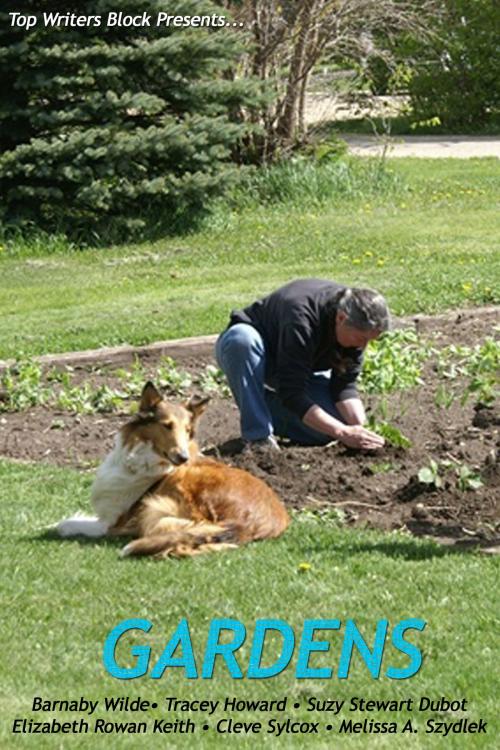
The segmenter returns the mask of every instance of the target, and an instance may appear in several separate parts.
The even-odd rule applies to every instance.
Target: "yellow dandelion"
[[[312,569],[312,565],[310,563],[306,562],[300,562],[297,568],[298,572],[302,573],[310,571]]]

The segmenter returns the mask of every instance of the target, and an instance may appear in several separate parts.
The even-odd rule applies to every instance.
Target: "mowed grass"
[[[388,161],[394,188],[377,193],[372,187],[349,194],[323,194],[301,188],[301,171],[282,174],[283,196],[258,207],[250,189],[232,205],[222,204],[200,232],[155,242],[108,248],[63,251],[67,244],[55,241],[35,248],[16,243],[5,245],[0,262],[0,358],[84,349],[124,343],[142,344],[157,340],[216,332],[224,328],[230,309],[243,305],[291,279],[302,276],[325,276],[348,284],[373,286],[386,294],[393,311],[399,315],[422,311],[430,312],[472,304],[487,304],[499,300],[500,254],[498,250],[500,186],[498,160],[393,160]]]
[[[91,476],[47,466],[32,466],[0,462],[3,498],[0,511],[3,534],[0,561],[2,568],[2,669],[0,742],[1,748],[166,747],[219,747],[226,737],[200,728],[207,716],[176,713],[177,718],[192,718],[197,724],[196,735],[124,735],[26,736],[10,734],[14,718],[74,720],[81,714],[43,714],[30,711],[34,695],[47,700],[130,696],[158,702],[159,708],[145,714],[105,713],[101,707],[88,721],[92,729],[95,717],[113,721],[147,720],[151,727],[155,718],[165,717],[164,700],[168,695],[184,699],[287,699],[301,706],[277,717],[320,722],[320,735],[231,735],[239,747],[333,747],[345,743],[354,748],[399,747],[404,740],[412,748],[439,747],[444,740],[448,748],[494,747],[498,672],[494,668],[498,599],[493,596],[498,579],[498,561],[473,553],[453,553],[430,542],[396,534],[387,535],[344,529],[328,523],[297,518],[283,538],[199,559],[179,561],[123,560],[118,557],[119,541],[60,541],[43,528],[77,509],[87,511]],[[279,618],[293,626],[298,641],[304,619],[341,619],[342,631],[318,632],[315,640],[329,640],[330,651],[311,655],[310,667],[333,667],[332,679],[295,679],[296,651],[289,667],[276,677],[265,680],[231,679],[220,659],[212,680],[186,679],[181,669],[169,669],[161,679],[116,680],[105,671],[102,662],[103,643],[108,633],[122,619],[142,617],[153,622],[151,633],[126,637],[117,652],[121,665],[132,665],[130,645],[148,645],[155,663],[182,617],[188,619],[199,670],[211,618],[229,617],[242,621],[247,629],[247,640],[236,656],[245,673],[256,618]],[[424,653],[423,665],[417,675],[407,680],[373,679],[358,654],[354,655],[348,680],[338,680],[336,674],[345,620],[353,618],[368,644],[372,645],[377,619],[387,619],[391,625],[411,616],[427,620],[425,631],[406,634]],[[468,700],[466,713],[353,713],[344,708],[339,717],[307,711],[307,698],[349,700],[355,696],[371,699],[445,698]],[[324,730],[326,723],[338,726],[341,718],[399,721],[412,718],[419,733],[408,735],[338,735]],[[487,735],[425,735],[426,719],[453,721],[464,717],[487,720]],[[387,642],[382,673],[390,666],[404,666],[409,662]],[[273,714],[244,712],[233,718],[266,722]],[[267,664],[278,651],[279,639],[272,637],[264,656]],[[207,722],[212,726],[226,714],[220,709]],[[303,562],[311,566],[305,573],[298,570]]]

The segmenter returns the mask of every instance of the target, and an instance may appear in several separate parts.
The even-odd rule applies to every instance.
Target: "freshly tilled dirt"
[[[249,471],[267,481],[291,508],[309,507],[321,514],[336,507],[340,522],[386,530],[404,530],[413,535],[431,537],[445,544],[465,548],[478,546],[486,551],[497,551],[500,545],[499,502],[500,473],[498,459],[500,443],[500,411],[498,405],[488,408],[478,406],[471,400],[463,407],[458,399],[447,409],[436,407],[435,398],[438,381],[433,361],[427,361],[423,375],[424,386],[388,395],[389,419],[413,442],[409,450],[387,447],[375,453],[366,453],[350,450],[338,443],[323,447],[301,447],[282,442],[280,453],[266,447],[244,448],[239,440],[238,412],[232,400],[215,395],[200,427],[199,442],[205,452]],[[92,472],[112,446],[114,434],[129,417],[125,414],[76,415],[46,407],[37,407],[21,412],[0,414],[0,455],[17,460],[52,463]],[[418,332],[438,346],[454,343],[472,346],[491,334],[500,317],[498,309],[471,311],[434,319],[426,317],[415,322]],[[113,373],[116,367],[132,367],[132,357],[122,355],[119,362],[77,365],[75,379],[97,386],[105,384],[116,386],[118,381]],[[213,360],[205,350],[199,355],[191,348],[176,358],[177,366],[195,375]],[[475,490],[461,490],[457,484],[457,468],[464,464],[481,475],[483,486]],[[423,484],[417,478],[419,468],[429,465],[431,458],[440,465],[443,484],[440,488]],[[145,351],[140,358],[146,370],[152,371],[159,358],[159,353]],[[366,406],[373,407],[378,399],[368,397]]]

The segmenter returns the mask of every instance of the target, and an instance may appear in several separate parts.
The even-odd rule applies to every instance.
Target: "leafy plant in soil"
[[[147,379],[147,376],[144,368],[138,357],[135,357],[132,369],[129,371],[122,368],[117,369],[114,373],[119,379],[123,381],[123,388],[132,396],[138,396],[140,393]]]
[[[437,388],[434,401],[438,408],[442,408],[449,409],[453,403],[455,399],[455,394],[443,384],[439,384],[438,388]]]
[[[423,384],[421,373],[423,363],[432,350],[429,346],[422,343],[416,333],[410,329],[386,333],[379,338],[371,342],[366,351],[363,364],[363,369],[360,381],[360,388],[367,393],[385,393],[409,388]]]
[[[436,369],[439,376],[448,381],[453,381],[460,377],[466,377],[468,381],[460,398],[462,406],[473,396],[477,404],[491,405],[498,396],[498,389],[500,366],[500,342],[492,338],[486,338],[482,344],[471,347],[452,345],[443,349],[438,355]],[[436,405],[440,407],[445,406],[447,409],[458,395],[457,391],[440,386],[436,394]]]
[[[51,392],[43,383],[43,376],[42,367],[30,359],[17,362],[2,373],[0,377],[0,411],[20,411],[38,405],[44,404],[49,400]]]
[[[388,461],[376,462],[370,464],[367,468],[369,473],[374,475],[388,473],[391,471],[396,470],[397,467],[392,462]]]
[[[440,475],[440,469],[439,465],[435,460],[431,459],[429,465],[424,467],[420,468],[417,475],[419,482],[428,486],[438,489],[442,487],[443,483],[442,477]]]
[[[122,406],[124,401],[129,394],[103,385],[94,390],[90,384],[86,383],[81,386],[76,386],[62,389],[57,397],[56,404],[58,408],[78,414],[90,414],[96,412],[110,412]]]
[[[370,417],[367,424],[368,428],[385,439],[388,444],[399,448],[408,449],[411,445],[411,441],[396,427],[385,421],[377,421],[372,417]]]
[[[155,380],[156,384],[174,394],[184,395],[186,391],[192,386],[192,380],[191,376],[188,372],[178,369],[175,361],[170,357],[162,357],[160,366],[156,370]]]
[[[462,491],[475,490],[479,489],[484,486],[484,484],[479,474],[465,464],[456,467],[457,483],[458,489]]]
[[[443,486],[442,470],[448,470],[454,465],[456,480],[456,485],[459,490],[463,492],[473,490],[477,490],[484,486],[484,484],[478,472],[473,470],[468,465],[445,460],[437,463],[434,459],[431,459],[429,465],[421,468],[418,473],[417,477],[420,483],[439,489]]]
[[[224,373],[221,369],[213,365],[207,365],[200,375],[198,381],[201,389],[204,393],[211,394],[217,394],[223,398],[228,398],[232,395]]]
[[[462,399],[462,404],[466,403],[470,396],[474,396],[477,403],[488,405],[493,403],[498,395],[498,390],[500,366],[500,342],[488,337],[482,345],[474,347],[473,353],[467,369],[470,379]]]

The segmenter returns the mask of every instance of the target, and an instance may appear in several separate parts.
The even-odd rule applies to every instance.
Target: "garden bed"
[[[205,451],[265,479],[283,498],[290,508],[305,508],[312,513],[338,518],[339,523],[362,525],[390,531],[398,529],[462,547],[477,546],[493,551],[499,544],[498,508],[500,479],[498,460],[500,421],[499,405],[491,396],[492,373],[499,350],[492,343],[500,321],[499,310],[489,309],[415,320],[410,327],[419,334],[397,343],[395,363],[405,361],[416,372],[418,383],[405,382],[387,392],[379,376],[394,365],[390,361],[371,365],[373,370],[364,399],[375,419],[390,423],[412,442],[408,448],[389,446],[376,453],[359,453],[336,443],[320,449],[283,444],[281,453],[264,449],[242,450],[238,438],[238,413],[231,398],[227,398],[206,346],[176,350],[175,362],[163,360],[159,350],[143,350],[138,358],[123,352],[104,361],[47,364],[21,363],[11,373],[11,382],[3,378],[0,423],[0,455],[13,459],[47,462],[92,471],[112,445],[114,432],[124,423],[144,379],[151,376],[176,398],[197,391],[212,392],[212,403],[200,427],[199,441]],[[487,348],[474,350],[489,339],[493,347],[487,361]]]

